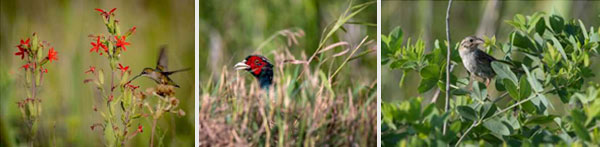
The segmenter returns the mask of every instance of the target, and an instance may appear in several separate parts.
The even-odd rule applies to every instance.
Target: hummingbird
[[[167,71],[167,58],[165,50],[167,50],[165,46],[161,47],[159,55],[157,64],[155,68],[150,68],[148,67],[144,68],[140,74],[132,78],[129,82],[130,82],[137,78],[141,76],[150,78],[150,79],[154,80],[157,84],[170,85],[171,85],[178,88],[181,87],[175,83],[170,77],[169,79],[169,75],[179,72],[189,70],[189,68],[171,71]]]
[[[260,87],[264,89],[264,88],[268,88],[272,84],[273,76],[273,66],[268,60],[268,59],[263,56],[259,55],[250,55],[245,58],[245,60],[243,60],[234,65],[234,68],[238,70],[245,70],[251,73],[254,77],[258,79]]]

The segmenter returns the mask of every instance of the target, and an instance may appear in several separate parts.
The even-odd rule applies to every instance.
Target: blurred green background
[[[224,66],[229,70],[233,71],[233,65],[251,54],[261,54],[273,61],[273,51],[280,51],[287,41],[284,37],[277,37],[269,43],[258,53],[254,52],[256,48],[274,34],[281,30],[288,29],[300,29],[305,32],[305,36],[298,39],[299,45],[292,46],[290,50],[296,59],[300,59],[303,52],[307,56],[312,55],[317,48],[326,26],[332,23],[348,8],[350,1],[341,0],[335,1],[309,0],[265,0],[259,1],[237,0],[210,0],[201,2],[199,7],[200,15],[199,29],[200,33],[199,45],[200,61],[199,69],[200,75],[200,83],[206,83],[209,77],[217,78]],[[349,68],[343,68],[340,76],[355,77],[356,81],[368,82],[376,76],[376,53],[374,52],[355,61],[350,62]],[[356,24],[344,24],[346,32],[338,31],[327,45],[343,40],[354,46],[362,40],[364,36],[368,35],[370,40],[376,40],[376,27]],[[372,5],[367,8],[349,21],[351,22],[376,24],[376,6]],[[351,5],[362,4],[370,0],[354,0]],[[341,52],[341,48],[334,52]],[[365,76],[370,78],[360,78]]]
[[[450,25],[452,46],[467,36],[476,35],[480,37],[484,35],[490,37],[495,35],[497,39],[497,43],[506,43],[509,33],[512,31],[513,27],[506,23],[505,20],[512,20],[516,14],[521,14],[525,16],[531,15],[536,12],[543,12],[547,14],[558,14],[562,16],[567,20],[574,19],[581,19],[587,27],[598,27],[600,22],[600,1],[567,1],[563,0],[555,1],[502,1],[495,0],[491,1],[454,1],[451,8]],[[382,0],[381,20],[382,34],[388,34],[395,27],[399,26],[404,33],[404,43],[409,37],[413,43],[419,38],[422,38],[425,42],[427,52],[431,51],[435,40],[446,40],[445,24],[446,10],[448,3],[447,1],[394,1]],[[381,96],[384,101],[402,101],[412,97],[421,96],[425,97],[427,102],[433,96],[436,90],[431,90],[423,94],[418,94],[417,89],[420,79],[418,73],[408,73],[403,88],[398,87],[402,73],[401,70],[390,70],[389,65],[382,65],[381,77],[382,75],[382,92]],[[461,63],[452,71],[460,77],[467,77],[468,75]],[[600,57],[596,56],[592,58],[592,68],[595,74],[600,72],[600,64],[597,63]],[[594,81],[600,81],[600,77],[596,74]],[[500,51],[497,51],[498,55],[492,55],[500,58]]]
[[[101,123],[102,119],[99,113],[92,112],[95,104],[100,109],[104,104],[95,98],[93,85],[84,84],[83,80],[90,77],[83,73],[92,65],[105,70],[110,70],[106,56],[89,53],[91,40],[87,35],[94,34],[108,34],[100,15],[94,8],[109,10],[116,7],[116,16],[120,21],[121,30],[125,31],[134,26],[138,27],[136,33],[127,40],[132,43],[121,56],[121,63],[129,66],[133,74],[138,74],[145,67],[155,67],[160,46],[168,45],[169,69],[194,68],[194,0],[162,1],[114,1],[96,0],[90,1],[68,0],[1,0],[0,5],[0,105],[0,145],[24,145],[25,138],[23,121],[16,103],[26,96],[22,69],[18,69],[24,62],[14,55],[19,40],[29,37],[36,31],[40,39],[49,42],[58,53],[59,60],[45,66],[50,72],[44,76],[43,85],[38,94],[43,103],[42,136],[59,146],[102,146],[104,138],[100,131],[91,131],[90,126],[94,123]],[[181,102],[180,107],[188,114],[182,118],[171,114],[165,115],[159,122],[159,126],[164,130],[168,131],[164,139],[164,146],[192,146],[194,142],[194,69],[189,71],[175,74],[170,77],[182,87],[177,90],[177,96]],[[136,127],[139,123],[144,126],[144,133],[133,138],[129,145],[136,146],[148,146],[151,128],[151,119],[143,118],[133,122]],[[141,85],[141,90],[155,86],[154,81],[144,78],[133,83]]]

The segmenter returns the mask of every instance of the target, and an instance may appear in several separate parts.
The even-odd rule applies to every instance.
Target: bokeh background
[[[309,0],[274,0],[258,1],[236,0],[208,0],[200,3],[200,20],[199,25],[200,37],[199,41],[200,51],[200,63],[199,67],[200,83],[205,83],[211,75],[219,75],[224,65],[232,70],[233,65],[253,53],[261,54],[273,60],[273,51],[282,48],[287,40],[283,37],[278,37],[264,46],[260,52],[254,51],[271,36],[282,29],[303,30],[306,36],[298,38],[299,44],[292,47],[290,51],[298,60],[303,52],[308,56],[312,55],[317,48],[323,32],[327,26],[334,22],[344,11],[349,5],[350,1],[341,0],[335,1]],[[341,75],[355,77],[356,80],[368,81],[372,77],[376,77],[376,53],[370,53],[369,55],[349,63],[351,68],[344,68]],[[368,35],[370,39],[376,39],[376,26],[345,24],[346,32],[334,34],[332,38],[337,41],[344,40],[353,45],[360,43],[364,36]],[[349,22],[376,24],[376,8],[373,4],[353,18]],[[353,0],[353,5],[364,3],[370,0]],[[211,76],[217,79],[218,76]],[[365,76],[370,78],[360,78]],[[340,49],[334,52],[340,52]]]
[[[138,27],[136,33],[127,40],[132,43],[121,56],[121,63],[129,65],[133,74],[137,74],[145,67],[155,67],[160,46],[168,45],[169,69],[194,68],[194,0],[158,1],[137,0],[133,1],[99,0],[86,1],[74,0],[1,0],[0,5],[0,105],[0,146],[24,145],[25,138],[23,121],[16,103],[26,96],[23,80],[23,71],[18,68],[24,63],[14,55],[19,40],[30,36],[36,31],[40,39],[49,42],[58,53],[59,60],[45,66],[50,72],[44,76],[42,88],[38,94],[42,98],[43,114],[41,119],[43,136],[57,146],[101,146],[103,142],[102,132],[90,130],[91,125],[102,121],[100,114],[92,112],[95,104],[100,108],[102,103],[95,100],[93,86],[84,84],[83,80],[89,76],[83,73],[92,65],[105,70],[110,70],[106,56],[89,53],[91,40],[87,35],[94,34],[107,34],[106,28],[99,13],[94,8],[109,10],[116,7],[116,16],[120,21],[121,30],[126,30],[134,26]],[[180,107],[188,114],[182,118],[171,114],[165,115],[159,122],[159,126],[168,133],[163,140],[166,146],[192,146],[194,142],[194,69],[189,71],[175,74],[170,77],[182,87],[177,90],[177,96],[181,102]],[[150,134],[151,120],[143,117],[139,122],[144,128],[144,132],[132,139],[130,146],[148,146]],[[143,78],[132,83],[141,85],[142,90],[156,85],[151,79]],[[136,127],[138,122],[134,122]]]
[[[564,0],[552,1],[507,1],[494,0],[490,1],[454,1],[451,8],[450,25],[451,40],[453,45],[467,36],[475,35],[480,36],[496,36],[497,43],[504,43],[508,42],[508,35],[514,28],[504,21],[508,20],[512,20],[516,14],[521,14],[525,16],[531,15],[536,12],[543,12],[547,14],[557,14],[563,16],[565,20],[576,19],[581,19],[588,29],[591,26],[598,27],[600,22],[600,1],[568,1]],[[448,3],[447,1],[398,1],[382,0],[381,20],[382,34],[388,34],[394,28],[399,26],[404,33],[404,43],[408,38],[412,38],[413,44],[419,37],[425,41],[426,53],[431,51],[435,40],[446,40],[445,24],[446,10]],[[382,99],[385,101],[402,101],[412,97],[421,96],[427,98],[423,101],[428,101],[434,94],[436,90],[432,90],[420,95],[417,90],[420,79],[418,73],[408,73],[404,82],[404,87],[400,88],[399,84],[402,74],[401,70],[391,70],[388,65],[382,65]],[[599,55],[592,58],[592,68],[596,74],[600,72]],[[460,77],[468,77],[467,73],[462,64],[453,70]],[[501,53],[497,51],[495,57],[501,57]],[[597,76],[591,80],[600,81],[600,78]]]

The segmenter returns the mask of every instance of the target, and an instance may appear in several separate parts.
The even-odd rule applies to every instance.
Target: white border
[[[195,0],[195,13],[194,17],[195,21],[195,45],[194,43],[195,51],[195,68],[194,66],[195,74],[195,87],[194,96],[195,94],[194,100],[195,104],[194,109],[194,124],[195,128],[194,135],[195,136],[194,143],[195,141],[195,146],[199,146],[199,124],[198,119],[199,121],[199,102],[200,94],[199,96],[200,91],[199,82],[199,30],[199,1]]]
[[[377,125],[377,146],[380,147],[381,145],[381,100],[382,102],[381,95],[381,0],[377,0],[377,119],[376,117]]]

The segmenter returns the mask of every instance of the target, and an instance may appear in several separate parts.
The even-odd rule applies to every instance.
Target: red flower
[[[111,94],[108,99],[108,102],[111,102],[114,98],[113,94],[112,96]]]
[[[21,44],[17,46],[19,50],[19,52],[16,52],[15,55],[17,56],[21,55],[21,59],[23,59],[25,54],[27,52],[23,47],[22,49]]]
[[[100,41],[100,36],[97,37],[97,41],[96,43],[92,42],[91,41],[91,45],[94,47],[90,49],[90,53],[91,52],[95,50],[97,53],[99,49],[101,47],[102,47],[106,53],[107,51],[108,53],[108,50],[106,46],[107,45],[105,45],[101,42]]]
[[[96,72],[95,71],[95,67],[94,66],[90,66],[88,71],[83,72],[86,73],[86,74],[91,72],[92,73]]]
[[[119,68],[122,72],[122,74],[128,70],[129,66],[127,66],[123,67],[119,62],[119,65],[118,70]]]
[[[136,28],[136,26],[133,26],[130,30],[131,34],[133,34],[135,32]]]
[[[132,85],[128,83],[127,82],[126,87],[132,88],[130,89],[134,90],[140,87],[141,86],[138,86]]]
[[[109,16],[117,9],[115,8],[111,9],[110,12],[107,12],[101,9],[97,8],[94,10],[101,12],[101,15],[107,18],[109,17],[107,16]]]
[[[143,132],[142,126],[140,125],[139,124],[137,131],[141,133]]]
[[[43,73],[48,73],[48,70],[44,68],[42,68],[39,70]]]
[[[30,65],[30,63],[26,64],[21,67],[25,69],[25,70],[29,69]]]
[[[20,45],[27,45],[25,46],[30,47],[29,42],[30,42],[30,38],[29,38],[25,41],[24,42],[21,38],[20,43]]]
[[[125,47],[126,45],[130,45],[130,43],[125,41],[126,39],[126,37],[125,36],[121,36],[121,38],[120,40],[118,36],[115,36],[115,38],[117,41],[117,42],[116,46],[118,47],[122,47],[124,52],[125,50],[126,52],[126,47]]]
[[[57,56],[57,52],[53,49],[55,48],[50,48],[49,52],[48,53],[48,57],[47,57],[50,62],[52,62],[52,60],[58,60]]]

